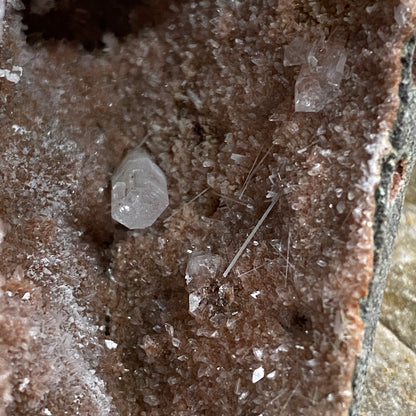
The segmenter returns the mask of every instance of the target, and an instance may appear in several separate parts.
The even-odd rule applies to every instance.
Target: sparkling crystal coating
[[[363,325],[370,329],[377,317],[376,300],[366,295],[375,288],[380,295],[405,183],[415,157],[413,134],[416,121],[413,54],[416,25],[416,0],[381,0],[374,2],[335,0],[309,1],[277,0],[258,1],[156,0],[151,2],[55,0],[49,12],[44,1],[0,1],[0,60],[2,117],[0,124],[0,245],[0,415],[159,416],[358,416],[350,407],[364,384],[365,364],[353,379],[354,369],[368,361],[372,337],[363,338]],[[149,229],[132,232],[108,218],[108,179],[138,142],[167,176],[170,206]],[[405,392],[389,377],[390,386],[383,385],[374,398],[395,394],[400,400],[373,400],[372,414],[395,413],[415,389],[409,376]],[[116,187],[121,198],[127,194],[129,174]],[[395,354],[398,371],[411,374],[410,367]],[[391,312],[394,322],[410,318]],[[416,410],[405,408],[400,414],[416,415]],[[129,170],[137,154],[118,173]],[[123,210],[135,211],[133,204],[126,203]]]
[[[124,159],[113,175],[112,180],[111,211],[113,219],[131,229],[142,229],[151,226],[155,221],[167,207],[169,203],[166,178],[162,171],[149,157],[145,152],[138,150],[132,150]]]

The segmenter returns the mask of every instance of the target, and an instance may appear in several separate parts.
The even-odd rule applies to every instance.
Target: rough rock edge
[[[416,123],[416,89],[414,88],[412,70],[416,38],[416,33],[405,43],[401,59],[402,67],[402,80],[399,86],[399,94],[400,104],[395,122],[389,138],[391,147],[387,149],[380,159],[381,168],[380,181],[375,193],[376,205],[373,228],[374,248],[374,256],[373,277],[370,283],[368,295],[360,301],[361,317],[365,325],[361,356],[357,359],[353,379],[353,400],[350,410],[350,416],[358,416],[360,407],[363,397],[369,359],[372,349],[388,271],[390,267],[392,252],[400,221],[400,216],[404,201],[405,192],[415,163],[416,155],[416,144],[414,130]],[[392,195],[394,184],[398,177],[400,175],[400,188],[396,196]],[[398,166],[403,166],[403,172],[398,172]]]

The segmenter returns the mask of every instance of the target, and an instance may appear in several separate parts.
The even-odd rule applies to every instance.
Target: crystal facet
[[[138,150],[132,150],[124,159],[113,175],[112,182],[112,197],[111,210],[113,219],[131,229],[142,229],[151,226],[166,208],[169,203],[166,178],[162,171],[149,157],[145,152]]]
[[[284,66],[291,66],[302,65],[301,69],[296,81],[295,90],[295,111],[300,112],[319,112],[328,104],[336,99],[341,93],[340,88],[340,84],[344,74],[344,70],[347,56],[343,45],[329,40],[321,39],[310,45],[304,39],[297,37],[290,44],[285,46],[284,53]]]
[[[211,284],[215,283],[216,275],[221,263],[221,258],[217,255],[205,254],[201,253],[192,256],[189,260],[187,265],[185,279],[187,286],[187,290],[189,293],[189,313],[195,317],[199,314],[206,304],[209,293],[208,289]]]

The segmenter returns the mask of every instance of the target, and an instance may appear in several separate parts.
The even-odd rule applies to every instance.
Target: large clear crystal
[[[167,207],[169,203],[166,178],[163,172],[150,158],[146,152],[135,149],[127,154],[113,175],[112,180],[111,211],[113,219],[131,229],[142,229],[151,226]]]

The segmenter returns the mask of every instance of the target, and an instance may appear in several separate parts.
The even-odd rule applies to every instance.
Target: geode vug
[[[363,335],[359,303],[366,294],[373,274],[374,224],[376,201],[382,212],[376,219],[385,223],[393,207],[400,207],[400,194],[413,161],[411,146],[404,151],[400,121],[407,117],[406,107],[412,103],[411,61],[407,60],[407,86],[402,81],[402,53],[414,30],[414,2],[380,1],[252,1],[102,2],[23,2],[6,2],[1,52],[1,86],[0,229],[1,233],[0,392],[3,398],[1,412],[6,415],[276,415],[347,415],[352,399],[352,378]],[[128,151],[140,144],[167,176],[170,206],[151,227],[132,232],[110,220],[110,177]],[[285,63],[285,47],[299,44],[287,52],[300,54],[293,67]]]

